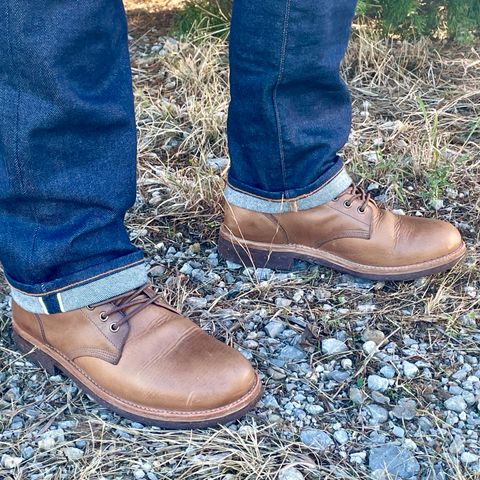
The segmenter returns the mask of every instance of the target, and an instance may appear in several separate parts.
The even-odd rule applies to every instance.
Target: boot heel
[[[243,246],[239,244],[235,244],[220,235],[218,242],[218,251],[221,257],[232,262],[249,267],[285,270],[291,270],[294,263],[294,258],[293,254],[280,252],[276,252],[251,248]]]
[[[31,344],[13,330],[12,337],[19,351],[24,354],[26,359],[31,362],[41,367],[47,371],[50,375],[54,375],[57,373],[57,369],[53,360],[47,355]]]

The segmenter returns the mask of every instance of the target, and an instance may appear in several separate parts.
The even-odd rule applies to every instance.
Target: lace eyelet
[[[109,317],[109,315],[104,311],[102,311],[99,316],[100,316],[101,321],[105,322]]]
[[[94,308],[92,305],[88,305],[86,306],[87,310],[91,310],[90,311],[94,310],[95,306]]]
[[[357,208],[358,213],[363,214],[364,214],[366,210],[364,207],[363,209],[360,207]]]
[[[344,200],[344,204],[343,202],[345,208],[351,208],[352,204],[351,202],[345,201]]]
[[[116,323],[112,323],[110,326],[110,331],[114,333],[118,332],[120,328]]]

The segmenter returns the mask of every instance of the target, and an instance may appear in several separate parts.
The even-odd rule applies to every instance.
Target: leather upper
[[[256,375],[250,364],[240,353],[208,335],[195,324],[179,314],[172,308],[157,300],[119,326],[117,331],[112,331],[111,326],[119,323],[126,314],[120,311],[106,317],[105,313],[114,309],[115,304],[105,303],[92,309],[84,308],[70,312],[51,315],[40,315],[27,312],[14,303],[13,307],[14,327],[29,334],[39,343],[47,345],[67,359],[108,393],[139,406],[185,412],[215,409],[236,401],[251,390],[256,380]]]
[[[328,203],[306,210],[276,214],[260,213],[241,208],[227,203],[225,207],[225,217],[222,229],[240,239],[267,244],[304,246],[333,254],[359,264],[386,267],[395,267],[409,265],[436,259],[449,254],[461,247],[463,243],[460,233],[454,226],[440,220],[396,215],[380,208],[370,199],[356,195],[352,187]]]

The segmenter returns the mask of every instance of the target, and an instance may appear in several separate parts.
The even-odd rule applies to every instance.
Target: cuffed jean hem
[[[227,201],[236,206],[250,210],[265,213],[282,213],[294,211],[310,209],[328,202],[332,200],[345,190],[352,184],[352,179],[343,167],[335,175],[318,187],[309,193],[293,198],[271,199],[251,194],[236,188],[229,184],[225,187],[224,195]]]
[[[78,283],[68,288],[41,294],[30,294],[18,289],[11,285],[11,295],[14,301],[22,308],[33,313],[46,314],[52,314],[66,312],[104,301],[139,287],[147,283],[148,277],[145,265],[142,260],[102,275],[98,275],[84,282]]]

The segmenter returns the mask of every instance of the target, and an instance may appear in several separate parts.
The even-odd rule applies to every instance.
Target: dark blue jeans
[[[125,16],[121,0],[0,0],[0,174],[0,260],[16,301],[29,310],[50,313],[69,310],[97,302],[141,285],[146,279],[142,253],[130,243],[124,224],[124,215],[135,199],[136,136]],[[229,143],[232,162],[226,196],[233,203],[256,210],[277,211],[290,201],[305,209],[321,203],[341,192],[350,181],[336,152],[347,140],[350,124],[350,103],[348,93],[339,75],[339,64],[346,48],[356,0],[263,0],[259,2],[235,0],[230,49],[232,98],[229,117]]]

